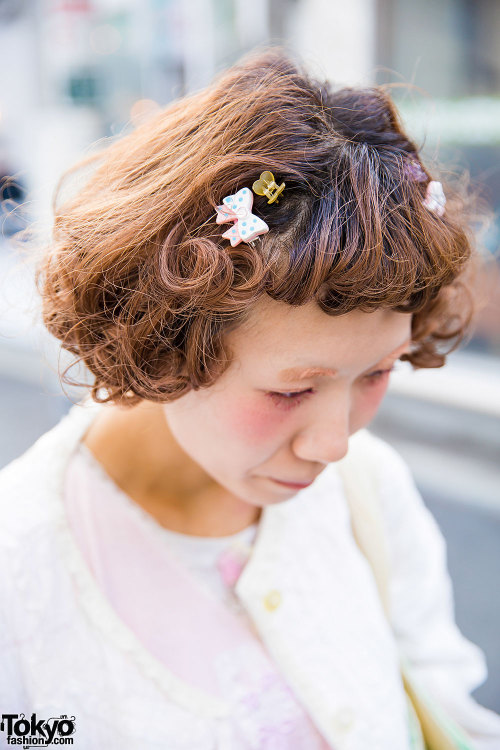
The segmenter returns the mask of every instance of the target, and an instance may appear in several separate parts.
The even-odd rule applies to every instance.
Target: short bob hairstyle
[[[393,102],[383,88],[336,88],[313,78],[281,48],[269,47],[249,55],[216,79],[208,88],[174,102],[152,119],[70,170],[66,177],[90,163],[93,172],[76,195],[56,206],[53,240],[37,270],[45,326],[93,373],[92,399],[131,406],[143,399],[166,403],[194,389],[210,386],[232,361],[223,335],[244,320],[256,300],[264,294],[293,306],[315,301],[326,314],[338,316],[356,309],[368,312],[382,307],[412,314],[412,351],[402,356],[416,367],[439,367],[464,338],[471,320],[472,296],[465,276],[473,257],[467,218],[468,202],[446,185],[447,207],[442,217],[422,206],[427,185],[432,178],[421,162],[416,145],[404,133]],[[234,248],[221,236],[227,227],[217,225],[215,209],[227,195],[253,183],[265,169],[287,185],[278,203],[268,204],[266,198],[256,196],[253,209],[268,225],[270,230],[252,245],[241,243]],[[64,372],[62,381],[75,384]]]

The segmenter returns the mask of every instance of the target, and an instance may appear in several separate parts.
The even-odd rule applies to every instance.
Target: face
[[[229,367],[211,388],[194,391],[163,407],[170,430],[180,447],[212,479],[239,499],[259,507],[288,499],[317,477],[328,464],[339,460],[346,454],[349,436],[368,424],[374,416],[387,389],[390,371],[396,361],[410,346],[411,315],[384,310],[367,313],[356,311],[337,317],[328,316],[314,303],[295,308],[264,296],[255,306],[247,322],[229,334],[227,340],[234,359]]]

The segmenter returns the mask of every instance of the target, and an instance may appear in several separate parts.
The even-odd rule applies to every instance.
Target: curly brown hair
[[[151,120],[68,172],[91,164],[93,172],[77,195],[55,207],[54,238],[37,271],[45,325],[93,374],[92,397],[97,401],[133,405],[142,399],[167,403],[194,389],[210,386],[232,361],[223,335],[243,321],[261,294],[297,306],[313,300],[329,315],[386,308],[412,313],[412,352],[402,356],[416,367],[438,367],[466,335],[474,307],[466,276],[475,256],[471,243],[466,202],[448,185],[446,213],[441,217],[421,205],[431,176],[421,162],[416,145],[404,133],[391,98],[382,87],[336,89],[313,78],[281,48],[267,48],[242,59],[202,91],[176,101]],[[270,227],[254,246],[244,243],[232,248],[215,221],[215,210],[223,197],[253,183],[265,169],[287,184],[279,203],[268,205],[266,197],[255,198],[254,210]],[[75,383],[66,372],[62,376],[65,383]]]

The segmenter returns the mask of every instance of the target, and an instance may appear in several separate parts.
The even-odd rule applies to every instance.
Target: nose
[[[329,406],[329,408],[322,407],[321,412],[311,416],[310,420],[302,427],[293,440],[292,449],[297,458],[311,462],[326,464],[338,461],[347,454],[350,422],[350,408],[349,399],[346,399]]]

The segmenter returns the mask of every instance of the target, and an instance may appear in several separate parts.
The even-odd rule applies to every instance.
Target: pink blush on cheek
[[[370,420],[374,417],[384,397],[388,387],[388,379],[386,381],[371,387],[365,395],[362,402],[365,419]]]
[[[258,444],[273,437],[279,427],[286,417],[285,413],[281,413],[265,404],[242,400],[236,401],[226,408],[223,419],[228,432],[237,438],[251,444]]]

